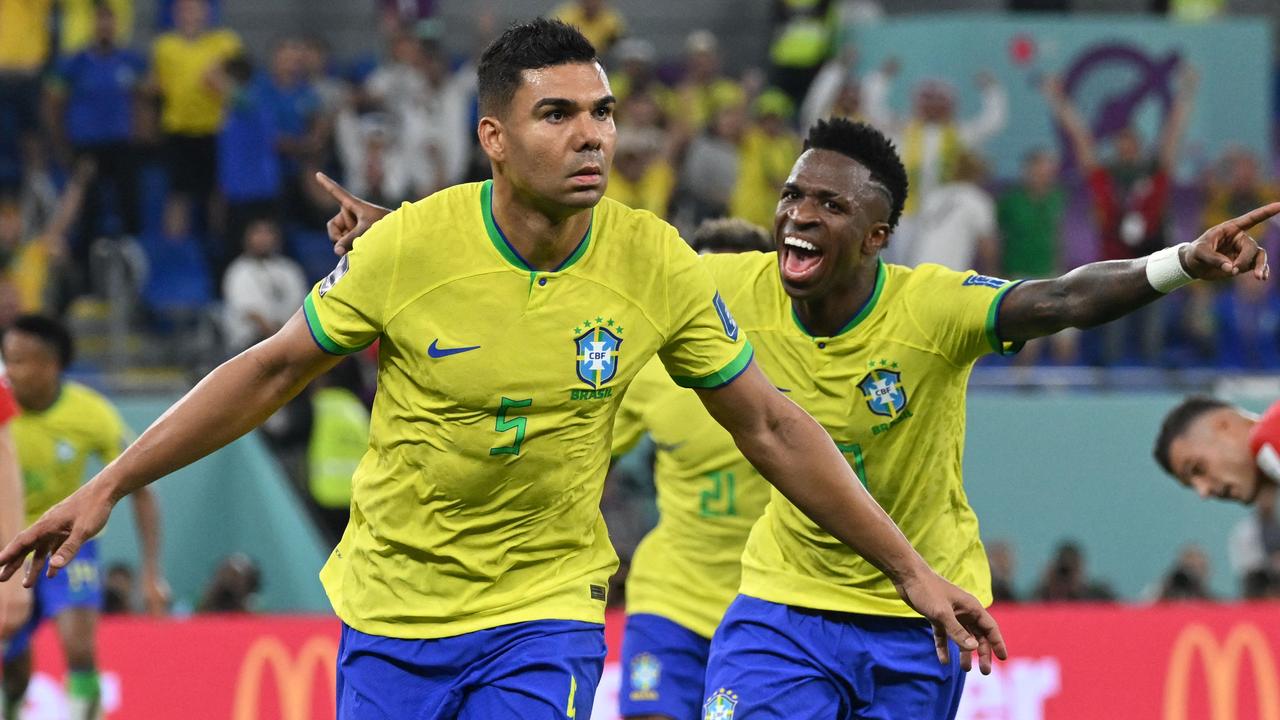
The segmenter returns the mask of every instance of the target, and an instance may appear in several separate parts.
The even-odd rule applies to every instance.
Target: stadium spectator
[[[1105,583],[1088,578],[1084,556],[1078,545],[1073,542],[1067,541],[1059,545],[1050,563],[1046,568],[1034,594],[1035,599],[1042,602],[1107,601],[1114,600],[1114,594]]]
[[[802,102],[812,82],[824,63],[832,53],[837,27],[833,0],[773,0],[773,38],[770,48],[770,83],[782,90],[797,106]]]
[[[307,292],[308,284],[301,268],[295,261],[281,254],[281,230],[273,220],[260,218],[249,223],[244,234],[244,252],[230,264],[223,279],[224,325],[229,352],[236,353],[275,333],[297,310]]]
[[[359,358],[348,358],[318,379],[311,396],[312,418],[307,460],[308,494],[329,540],[337,542],[348,523],[352,493],[351,484],[356,469],[368,448],[368,438],[371,419],[369,409],[360,398],[364,395]]]
[[[704,220],[727,215],[740,170],[740,147],[745,129],[746,111],[741,102],[737,102],[720,107],[714,114],[710,126],[694,138],[688,148],[680,174],[680,185],[683,191],[676,197],[680,204],[676,211],[683,224],[696,225]]]
[[[50,29],[52,18],[53,0],[0,0],[0,193],[11,193],[19,189],[27,175],[37,171],[45,165],[43,149],[39,139],[39,113],[41,74],[50,55]]]
[[[169,203],[182,205],[187,210],[212,198],[217,176],[217,135],[224,122],[229,86],[224,63],[242,52],[240,38],[230,29],[210,27],[210,5],[207,0],[174,0],[175,30],[158,35],[152,46],[152,78],[161,102],[160,126],[163,131],[170,189]]]
[[[699,131],[711,124],[717,113],[727,107],[741,106],[746,100],[746,92],[740,83],[723,74],[718,41],[712,33],[706,30],[698,30],[689,34],[685,43],[685,64],[683,77],[667,100],[671,104],[666,107],[667,115],[674,120],[688,124],[692,132]]]
[[[164,205],[162,226],[158,230],[144,233],[141,242],[149,270],[142,292],[142,297],[153,317],[159,321],[158,326],[167,331],[189,325],[212,300],[214,295],[214,284],[204,249],[192,231],[190,213],[184,203],[168,203]]]
[[[794,105],[788,96],[776,89],[768,89],[759,95],[752,104],[753,120],[744,131],[740,140],[738,171],[730,202],[729,214],[757,226],[768,227],[772,225],[779,191],[791,171],[791,166],[801,149],[801,141],[790,125],[794,115]]]
[[[824,64],[811,84],[800,106],[800,127],[810,127],[820,119],[839,117],[856,121],[863,120],[861,102],[861,86],[855,70],[856,54],[853,45],[847,45],[840,54]]]
[[[134,0],[60,0],[59,4],[57,53],[63,57],[72,56],[101,41],[98,25],[98,13],[104,10],[113,16],[111,44],[118,47],[129,47],[133,34],[135,14]]]
[[[1062,273],[1062,226],[1066,204],[1066,194],[1059,178],[1060,164],[1057,156],[1046,148],[1036,148],[1023,155],[1019,182],[1002,193],[997,200],[996,213],[1001,242],[999,264],[995,272],[1003,277],[1015,277],[1031,279],[1052,277]],[[1075,329],[1068,329],[1056,335],[1028,343],[1015,361],[1019,364],[1034,364],[1049,347],[1053,358],[1059,364],[1071,363],[1077,358],[1080,333]]]
[[[346,170],[348,183],[353,190],[361,187],[373,203],[385,206],[394,206],[411,195],[409,174],[403,154],[397,152],[398,143],[394,118],[386,113],[367,113],[359,116],[353,112],[342,112],[336,121],[336,146],[341,163]]]
[[[89,159],[99,170],[85,191],[84,212],[72,245],[72,258],[82,267],[87,266],[90,242],[97,237],[122,235],[136,236],[140,230],[137,157],[138,149],[134,142],[135,110],[146,74],[145,61],[140,55],[117,44],[119,20],[110,4],[96,5],[90,45],[58,62],[47,86],[51,105],[49,116],[51,131],[59,147],[70,147],[64,154],[79,160]]]
[[[0,277],[16,290],[19,308],[24,312],[38,312],[49,310],[59,314],[66,308],[71,296],[70,287],[75,284],[70,274],[84,270],[67,263],[67,237],[79,217],[87,186],[96,171],[91,160],[84,160],[78,164],[57,202],[52,215],[42,228],[29,229],[21,207],[16,198],[0,196]]]
[[[1097,151],[1097,139],[1057,78],[1050,78],[1042,85],[1052,112],[1068,138],[1081,174],[1086,178],[1094,207],[1093,216],[1101,242],[1101,255],[1104,260],[1127,259],[1144,256],[1165,246],[1168,203],[1172,173],[1177,163],[1179,142],[1187,120],[1198,79],[1192,67],[1184,66],[1178,74],[1176,97],[1162,128],[1158,152],[1154,158],[1145,156],[1139,131],[1133,126],[1122,129],[1114,139],[1115,159],[1104,164]],[[1139,358],[1148,363],[1157,363],[1161,353],[1163,328],[1160,312],[1154,305],[1119,321],[1110,323],[1103,329],[1104,345],[1102,358],[1105,364],[1115,364],[1126,357],[1128,340],[1135,336],[1140,342]]]
[[[936,79],[923,80],[915,87],[912,114],[906,118],[898,117],[888,103],[891,86],[901,67],[897,59],[892,59],[862,79],[862,104],[869,122],[889,133],[898,147],[907,170],[911,190],[895,240],[899,243],[911,237],[916,214],[936,188],[954,180],[961,155],[966,151],[976,151],[984,141],[1004,128],[1008,114],[1006,92],[991,73],[981,72],[974,78],[981,97],[981,107],[976,115],[962,120],[955,118],[956,90],[950,83]],[[890,251],[890,258],[898,258],[896,251]]]
[[[235,553],[223,559],[218,565],[197,606],[197,613],[244,613],[253,612],[256,608],[257,596],[262,584],[261,572],[257,564],[248,556],[242,553]]]
[[[277,152],[278,118],[264,84],[253,81],[253,69],[246,57],[238,56],[226,62],[225,71],[228,81],[229,102],[226,119],[218,135],[218,153],[217,170],[219,190],[224,200],[223,237],[219,243],[209,243],[206,262],[220,278],[229,263],[239,254],[245,231],[252,219],[276,214],[280,211],[285,171],[281,157]]]
[[[987,544],[987,553],[991,574],[992,594],[993,602],[1000,603],[1016,602],[1019,600],[1014,581],[1014,556],[1013,549],[1010,543],[1003,541],[998,541]]]
[[[952,179],[935,188],[921,204],[915,223],[915,232],[906,237],[893,239],[900,245],[895,254],[903,264],[914,266],[924,263],[936,263],[958,271],[976,269],[980,272],[993,274],[997,265],[997,231],[995,203],[983,186],[987,178],[984,161],[973,152],[962,151],[956,159]]]
[[[607,0],[569,0],[556,8],[552,16],[579,29],[595,48],[600,57],[605,57],[616,42],[626,34],[626,25],[623,16],[614,9],[610,7]]]
[[[607,196],[633,208],[647,210],[663,218],[668,218],[670,201],[676,185],[676,175],[671,160],[673,149],[670,142],[656,128],[633,128],[621,127],[618,132],[618,139],[612,171],[606,191]]]
[[[656,72],[656,52],[652,43],[642,38],[628,38],[618,43],[614,53],[617,69],[609,73],[610,86],[622,107],[619,111],[619,122],[633,93],[647,92],[656,97],[663,97],[662,103],[670,102],[663,96],[671,91],[659,81]]]
[[[1162,581],[1158,597],[1162,601],[1213,600],[1213,595],[1209,589],[1209,580],[1210,570],[1208,557],[1202,548],[1192,544],[1184,547],[1179,553],[1178,560]]]
[[[1271,283],[1242,278],[1240,283],[1216,293],[1202,292],[1195,297],[1206,296],[1213,300],[1208,313],[1199,314],[1203,323],[1212,333],[1207,350],[1212,352],[1209,358],[1222,367],[1266,370],[1280,367],[1280,297]]]
[[[305,50],[301,41],[290,36],[278,41],[273,50],[269,72],[258,81],[261,85],[263,102],[273,116],[276,133],[276,150],[281,157],[282,167],[291,185],[297,180],[301,163],[321,145],[318,133],[325,128],[318,125],[322,100],[309,80],[305,60]]]

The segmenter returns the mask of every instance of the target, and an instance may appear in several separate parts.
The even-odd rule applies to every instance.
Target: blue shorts
[[[97,557],[97,544],[95,540],[85,542],[73,560],[53,578],[46,577],[48,566],[47,562],[34,587],[33,604],[30,618],[9,641],[2,657],[6,663],[27,652],[34,633],[45,619],[55,618],[68,608],[90,608],[96,610],[101,607],[103,593]]]
[[[623,717],[658,715],[682,720],[698,717],[701,711],[706,667],[711,641],[666,618],[650,614],[634,614],[627,617],[622,646],[622,678],[620,692],[620,712]]]
[[[584,622],[550,620],[518,623],[442,639],[408,640],[365,634],[343,624],[337,662],[337,720],[487,720],[506,717],[539,720],[589,719],[606,652],[603,626]]]
[[[730,606],[713,639],[705,684],[704,717],[708,719],[731,718],[735,720],[892,720],[911,718],[946,720],[956,716],[965,677],[959,666],[959,648],[951,643],[951,663],[943,666],[936,657],[931,626],[925,620],[818,611],[778,604],[740,595]]]

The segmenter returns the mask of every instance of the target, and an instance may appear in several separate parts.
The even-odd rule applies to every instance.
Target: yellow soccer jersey
[[[95,391],[74,382],[64,382],[57,400],[49,408],[40,412],[22,411],[11,424],[23,477],[25,489],[27,523],[31,524],[50,508],[77,490],[84,479],[86,467],[90,458],[95,457],[104,464],[114,460],[123,450],[131,439],[129,431],[118,413],[106,398]]]
[[[646,432],[654,439],[657,449],[654,473],[660,521],[636,548],[627,582],[627,612],[660,615],[709,639],[739,588],[742,550],[751,528],[769,501],[769,485],[739,452],[730,435],[708,413],[695,393],[675,385],[658,361],[651,361],[633,382],[614,422],[614,453],[628,450]]]
[[[361,632],[404,638],[446,637],[525,620],[559,619],[603,622],[606,580],[617,566],[599,508],[614,416],[626,386],[655,353],[683,385],[713,387],[729,381],[749,364],[752,351],[717,295],[709,273],[672,227],[650,214],[602,199],[579,247],[555,272],[532,271],[511,247],[492,218],[490,182],[457,186],[401,208],[377,223],[305,300],[304,311],[315,340],[328,352],[345,353],[380,340],[378,384],[367,451],[354,476],[351,524],[320,574],[336,613]]]
[[[781,283],[774,254],[704,255],[744,331],[752,338],[761,368],[775,384],[823,425],[873,495],[934,570],[988,604],[991,600],[990,574],[976,519],[964,492],[961,475],[967,382],[974,362],[986,352],[1015,350],[996,338],[995,321],[1001,300],[1014,283],[932,265],[909,268],[881,263],[874,292],[864,308],[835,337],[813,337],[801,327]],[[769,601],[808,608],[877,615],[914,616],[882,573],[820,528],[777,492],[751,533],[743,555],[742,593]]]

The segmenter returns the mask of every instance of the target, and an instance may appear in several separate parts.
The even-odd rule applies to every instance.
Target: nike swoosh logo
[[[792,389],[788,388],[776,387],[777,390],[782,393],[790,393]]]
[[[429,357],[436,359],[467,352],[472,350],[479,349],[480,345],[451,348],[442,348],[438,347],[438,339],[432,341],[428,349],[428,353]]]

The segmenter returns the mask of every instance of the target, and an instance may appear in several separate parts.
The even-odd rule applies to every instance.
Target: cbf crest
[[[871,369],[858,384],[869,409],[875,414],[895,418],[906,409],[908,401],[907,393],[901,382],[901,373],[898,369],[898,363],[881,360],[869,362]]]
[[[661,664],[655,656],[649,653],[640,653],[632,659],[630,670],[631,690],[630,697],[631,701],[653,701],[659,698],[657,690],[660,683],[661,673]]]
[[[736,706],[738,702],[738,695],[732,691],[721,688],[708,698],[704,706],[704,713],[703,720],[733,720]]]
[[[578,377],[593,389],[598,389],[615,377],[619,365],[622,327],[610,318],[596,317],[593,321],[586,321],[575,329],[576,361],[576,369]]]

